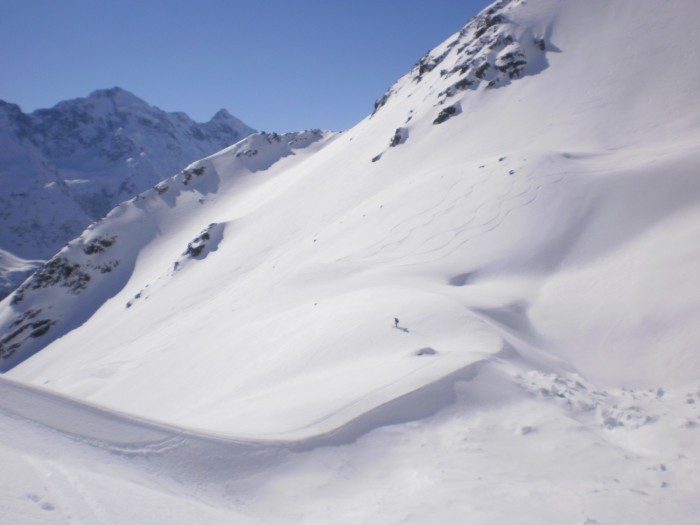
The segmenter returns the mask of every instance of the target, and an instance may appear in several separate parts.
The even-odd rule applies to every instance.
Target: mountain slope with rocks
[[[344,133],[255,134],[202,160],[120,206],[75,239],[0,304],[1,424],[6,429],[0,455],[13,477],[0,478],[0,499],[26,522],[40,523],[49,504],[57,515],[102,516],[129,523],[206,521],[210,523],[533,523],[621,524],[694,523],[699,509],[700,346],[700,178],[700,106],[695,102],[700,70],[691,66],[700,54],[700,39],[694,26],[700,4],[687,0],[659,5],[651,0],[500,0],[422,58],[378,100],[372,114]]]
[[[179,171],[188,164],[234,143],[254,131],[224,110],[219,111],[208,123],[196,123],[183,113],[167,113],[120,88],[94,91],[89,97],[61,102],[50,109],[41,109],[25,115],[17,105],[0,101],[0,140],[4,146],[0,156],[1,219],[0,248],[9,255],[0,260],[1,294],[6,295],[26,276],[26,267],[35,268],[34,260],[47,259],[94,221],[103,216],[115,206]],[[22,260],[21,264],[12,264],[13,258]]]

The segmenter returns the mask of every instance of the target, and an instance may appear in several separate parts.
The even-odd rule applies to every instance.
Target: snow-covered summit
[[[91,106],[95,107],[102,106],[103,110],[103,114],[111,113],[114,108],[124,109],[130,107],[149,107],[150,105],[144,100],[132,93],[117,86],[106,89],[98,89],[93,91],[86,97],[81,97],[71,100],[58,102],[52,109],[57,110],[65,108],[70,112],[78,105]],[[38,110],[36,113],[50,112],[52,110]]]
[[[22,259],[46,259],[93,221],[101,217],[117,204],[177,172],[190,162],[226,147],[254,131],[224,110],[220,111],[207,123],[198,124],[183,113],[166,113],[122,88],[93,91],[88,97],[60,102],[55,107],[24,114],[17,105],[0,101],[0,137],[3,147],[0,157],[0,205],[3,209],[0,247]],[[9,287],[0,289],[3,295],[18,283],[12,278]],[[11,269],[0,265],[0,275],[5,276]]]
[[[428,84],[434,103],[444,104],[461,91],[474,90],[485,87],[491,89],[505,86],[522,77],[539,73],[548,66],[546,51],[556,50],[546,30],[520,24],[510,16],[513,11],[517,12],[521,5],[525,3],[521,0],[500,0],[482,11],[465,25],[457,34],[423,56],[407,74],[398,81],[375,103],[374,113],[402,92],[407,96],[413,96],[419,83]]]

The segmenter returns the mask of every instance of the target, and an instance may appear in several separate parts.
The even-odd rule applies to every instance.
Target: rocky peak
[[[411,93],[427,83],[439,91],[436,104],[442,104],[462,91],[503,87],[524,76],[537,74],[548,66],[545,56],[550,47],[544,35],[536,35],[528,28],[522,27],[509,15],[527,2],[523,0],[500,0],[476,15],[451,39],[440,45],[421,58],[407,75],[398,81],[375,103],[374,114],[400,91]]]
[[[235,118],[225,109],[220,109],[220,110],[216,112],[214,116],[212,117],[211,121],[228,121]]]

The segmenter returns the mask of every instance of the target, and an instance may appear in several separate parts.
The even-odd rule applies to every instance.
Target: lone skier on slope
[[[394,318],[395,328],[398,328],[399,323],[399,319],[398,318]]]

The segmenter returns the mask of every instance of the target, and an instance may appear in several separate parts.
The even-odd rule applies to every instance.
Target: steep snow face
[[[197,124],[183,113],[166,113],[121,88],[96,91],[86,98],[62,102],[50,109],[38,110],[27,116],[15,105],[0,101],[0,137],[3,147],[0,157],[1,216],[0,247],[22,259],[46,259],[77,235],[91,222],[101,217],[120,202],[152,186],[157,182],[176,173],[189,163],[238,141],[254,131],[223,109],[208,123]],[[22,275],[0,263],[0,276],[5,284],[0,291],[4,295],[22,281]]]
[[[121,290],[129,280],[140,252],[157,237],[162,238],[170,233],[181,239],[189,233],[178,228],[177,215],[188,214],[191,219],[206,200],[225,194],[242,185],[259,184],[261,180],[250,178],[253,173],[268,168],[288,155],[302,158],[333,136],[318,130],[284,135],[262,133],[253,135],[213,156],[194,163],[177,175],[159,183],[153,188],[116,207],[103,219],[92,225],[78,238],[70,242],[61,251],[42,266],[8,298],[10,307],[1,313],[5,322],[0,347],[2,370],[7,370],[56,338],[81,325],[108,299]],[[173,252],[170,274],[183,269],[188,259],[204,259],[221,239],[224,225],[212,223],[189,242],[180,241],[181,253]],[[142,290],[133,299],[142,297]]]
[[[537,74],[548,66],[546,53],[557,49],[546,30],[519,23],[513,16],[522,2],[518,0],[502,0],[493,4],[471,20],[460,32],[421,58],[411,71],[390,88],[375,104],[373,115],[389,102],[405,97],[422,92],[416,85],[427,83],[433,104],[444,105],[434,122],[438,124],[459,113],[459,105],[449,105],[450,101],[461,92],[467,90],[492,89],[507,86],[513,81],[525,76]],[[406,117],[408,122],[413,117],[410,112]],[[442,88],[436,95],[436,88]],[[424,78],[430,79],[423,83]]]
[[[73,243],[0,306],[8,375],[114,407],[182,425],[265,439],[300,439],[326,433],[354,437],[376,426],[425,416],[454,401],[452,384],[472,381],[485,366],[494,366],[516,383],[518,373],[555,374],[575,383],[576,374],[601,388],[689,389],[700,372],[695,350],[700,342],[696,239],[700,213],[700,108],[692,102],[700,73],[687,62],[700,49],[691,23],[700,8],[690,0],[659,11],[654,3],[628,0],[578,2],[500,1],[430,53],[393,86],[374,114],[337,138],[313,132],[298,136],[255,135],[194,165],[133,202],[121,206]],[[660,74],[650,74],[649,61],[658,62]],[[91,277],[84,287],[81,270]]]

